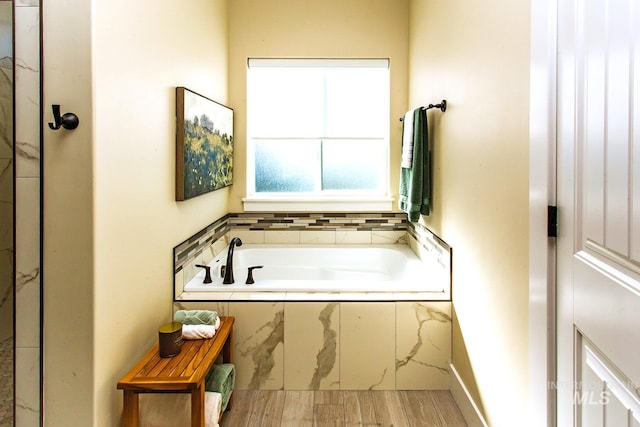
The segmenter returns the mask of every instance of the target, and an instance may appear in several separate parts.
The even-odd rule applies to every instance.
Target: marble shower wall
[[[16,204],[16,308],[16,427],[27,427],[39,425],[40,421],[40,221],[40,62],[40,16],[39,0],[15,0],[15,49],[16,61],[15,90],[16,126],[15,130]]]
[[[13,336],[13,261],[14,257],[13,238],[13,209],[14,205],[13,196],[13,87],[14,80],[13,71],[13,55],[11,51],[11,43],[1,43],[0,48],[0,344]],[[3,20],[0,23],[0,34],[3,40],[12,40],[12,31],[11,20],[4,17],[12,17],[12,5],[8,2],[1,2]]]
[[[13,178],[14,174],[13,147],[13,118],[14,104],[13,87],[14,83],[13,24],[13,3],[9,1],[0,1],[0,426],[13,425],[14,363],[14,332],[13,328],[14,300],[14,244],[13,240],[14,220],[13,216],[14,204]]]
[[[175,309],[213,309],[224,315],[236,316],[233,334],[234,358],[237,389],[310,390],[434,390],[449,388],[448,364],[451,358],[451,302],[198,302],[175,303]]]

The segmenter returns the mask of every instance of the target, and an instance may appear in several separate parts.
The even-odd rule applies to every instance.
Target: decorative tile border
[[[186,264],[190,260],[200,255],[203,251],[206,248],[222,237],[228,232],[229,228],[228,220],[230,215],[228,214],[223,217],[218,219],[208,226],[201,230],[178,245],[173,249],[174,259],[174,273],[178,273]]]
[[[451,270],[452,254],[452,250],[450,246],[436,235],[434,234],[420,223],[415,223],[407,222],[407,233],[416,240],[421,246],[425,250],[444,268]]]
[[[239,229],[254,230],[314,230],[318,231],[331,230],[378,231],[382,230],[397,231],[406,231],[406,214],[402,213],[235,213],[229,215],[229,226],[235,230]]]

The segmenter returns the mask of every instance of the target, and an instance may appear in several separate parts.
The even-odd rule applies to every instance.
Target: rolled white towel
[[[191,396],[187,394],[164,393],[160,394],[149,394],[143,393],[139,395],[139,425],[142,427],[168,427],[185,426],[190,425],[191,407]],[[220,393],[206,391],[204,407],[205,409],[205,427],[218,427],[219,416],[221,411],[222,397]]]
[[[212,338],[214,336],[216,329],[214,325],[182,325],[182,338],[187,340],[202,339]]]
[[[215,330],[216,330],[220,327],[220,323],[221,323],[220,317],[216,317],[216,319],[213,326],[214,326]]]

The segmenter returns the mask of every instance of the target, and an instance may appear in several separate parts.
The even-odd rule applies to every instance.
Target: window
[[[251,210],[252,201],[285,201],[336,202],[347,200],[351,203],[386,200],[390,203],[388,195],[389,111],[389,77],[388,60],[372,59],[345,60],[339,59],[250,59],[247,80],[247,196],[244,209]]]

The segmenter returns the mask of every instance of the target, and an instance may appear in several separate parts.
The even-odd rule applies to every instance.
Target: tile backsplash
[[[235,230],[308,230],[323,231],[330,230],[375,231],[387,230],[391,231],[406,231],[406,214],[400,213],[238,213],[229,215],[229,225]]]

